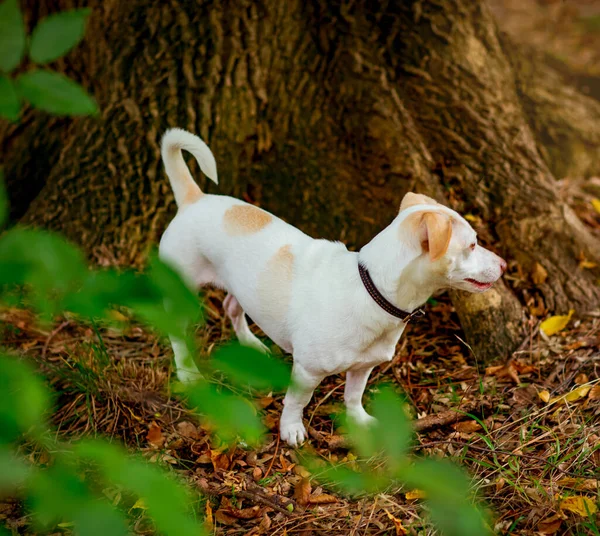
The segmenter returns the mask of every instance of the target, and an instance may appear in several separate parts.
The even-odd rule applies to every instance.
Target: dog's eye
[[[473,242],[469,247],[471,251],[475,250],[477,244],[475,243],[477,242]]]

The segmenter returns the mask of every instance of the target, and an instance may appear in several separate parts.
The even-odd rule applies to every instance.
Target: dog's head
[[[494,282],[500,278],[506,269],[506,262],[496,254],[478,245],[476,233],[468,222],[454,211],[421,194],[407,193],[402,202],[397,220],[401,240],[416,249],[420,249],[420,254],[413,262],[413,268],[422,271],[422,275],[440,288],[455,288],[473,292],[482,292],[490,288]]]

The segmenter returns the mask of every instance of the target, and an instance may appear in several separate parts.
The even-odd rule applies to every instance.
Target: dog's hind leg
[[[223,302],[223,306],[228,317],[231,319],[234,330],[241,344],[256,349],[261,352],[268,353],[268,348],[250,331],[244,311],[235,297],[231,294],[227,294]]]

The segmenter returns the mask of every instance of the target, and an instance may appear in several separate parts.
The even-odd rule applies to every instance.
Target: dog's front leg
[[[283,402],[284,406],[280,421],[280,433],[281,439],[287,442],[290,446],[294,447],[298,446],[306,440],[307,436],[307,432],[302,421],[304,407],[308,404],[315,389],[322,380],[323,376],[312,374],[305,369],[301,365],[294,363],[292,371],[292,375],[291,384],[287,392]]]
[[[364,410],[362,403],[362,398],[368,379],[373,367],[355,370],[348,370],[346,374],[346,380],[344,398],[348,416],[356,422],[363,425],[367,425],[372,423],[376,420]]]
[[[183,383],[190,383],[195,381],[202,377],[194,361],[193,357],[190,353],[185,341],[177,337],[170,335],[169,338],[172,346],[176,368],[176,373],[179,381]],[[164,299],[164,306],[167,313],[172,312],[174,307],[170,299]],[[187,331],[190,327],[187,321],[183,326],[183,332]]]

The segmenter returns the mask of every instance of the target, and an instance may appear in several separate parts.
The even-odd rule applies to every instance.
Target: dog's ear
[[[401,233],[404,234],[410,228],[409,234],[414,237],[418,237],[423,250],[429,253],[431,261],[435,261],[441,258],[447,251],[452,235],[452,222],[449,216],[432,211],[430,212],[417,212],[408,216],[401,226]]]
[[[429,212],[424,214],[423,219],[426,235],[425,239],[422,243],[422,247],[429,252],[431,261],[435,261],[441,258],[447,252],[452,235],[452,222],[450,217],[434,212]]]
[[[408,192],[404,197],[401,203],[400,208],[400,212],[405,209],[415,205],[425,205],[430,204],[435,205],[439,204],[435,200],[429,197],[422,194],[412,193],[414,192]]]

